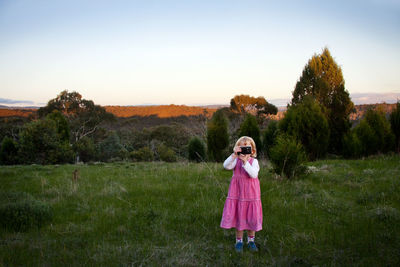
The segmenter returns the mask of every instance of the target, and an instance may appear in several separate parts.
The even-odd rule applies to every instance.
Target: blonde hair
[[[241,136],[243,137],[240,137],[237,141],[235,145],[235,147],[240,145],[239,144],[243,142],[243,143],[248,142],[249,142],[252,148],[252,152],[251,157],[257,157],[257,151],[256,146],[254,141],[251,137],[245,136]]]

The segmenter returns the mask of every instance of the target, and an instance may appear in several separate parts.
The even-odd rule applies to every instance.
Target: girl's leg
[[[243,237],[243,232],[245,231],[241,230],[242,231],[236,230],[236,238],[238,239],[242,239]]]
[[[248,230],[247,232],[248,236],[256,237],[255,236],[255,231]]]

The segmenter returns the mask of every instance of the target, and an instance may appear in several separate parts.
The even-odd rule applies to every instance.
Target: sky
[[[400,0],[302,0],[260,1],[250,0],[210,1],[148,0],[136,1],[70,0],[66,1],[48,0],[0,0],[0,104],[28,105],[44,105],[64,90],[79,92],[83,97],[101,105],[132,105],[165,104],[188,105],[229,104],[230,99],[239,94],[265,97],[271,104],[290,99],[295,85],[309,59],[327,47],[342,70],[346,89],[351,95],[380,94],[400,96]]]

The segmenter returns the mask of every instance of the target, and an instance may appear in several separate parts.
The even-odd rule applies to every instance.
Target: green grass
[[[39,230],[33,229],[27,232],[17,233],[0,229],[0,266],[60,266],[64,265],[137,266],[171,265],[186,266],[263,266],[267,265],[280,266],[394,266],[400,264],[400,156],[380,156],[362,160],[328,160],[309,163],[313,172],[297,180],[289,181],[275,178],[264,162],[260,175],[264,219],[263,230],[256,234],[256,242],[261,250],[257,254],[246,251],[240,256],[234,252],[234,230],[222,230],[219,226],[223,207],[232,173],[222,169],[222,164],[168,163],[120,163],[91,165],[34,166],[2,166],[0,170],[0,192],[27,192],[36,199],[51,205],[53,212],[53,220]],[[72,174],[75,169],[79,169],[80,177],[77,183],[72,182]]]

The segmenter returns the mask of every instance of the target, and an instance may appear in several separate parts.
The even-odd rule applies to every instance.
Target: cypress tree
[[[228,122],[224,114],[222,109],[216,111],[213,115],[212,119],[208,122],[207,129],[207,148],[208,156],[210,160],[219,162],[223,161],[225,157],[228,153],[226,153],[226,148],[228,147],[229,143],[228,126]]]
[[[322,110],[327,118],[329,123],[330,133],[329,145],[328,150],[334,153],[341,153],[343,146],[343,137],[349,132],[351,125],[349,118],[350,113],[354,110],[354,105],[350,98],[349,94],[345,88],[345,84],[341,69],[332,57],[328,49],[326,47],[321,54],[315,55],[309,60],[302,73],[302,75],[296,84],[295,89],[292,94],[292,98],[291,105],[296,105],[302,102],[303,98],[307,95],[312,95],[322,106]]]
[[[261,151],[261,147],[260,132],[257,121],[256,117],[250,114],[247,114],[245,119],[241,125],[239,131],[239,136],[248,136],[252,138],[256,144],[257,150],[259,153]]]

